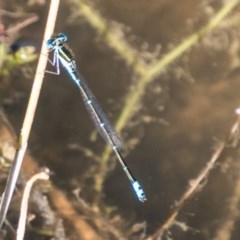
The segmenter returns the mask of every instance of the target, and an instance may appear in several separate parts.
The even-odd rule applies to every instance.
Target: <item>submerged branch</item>
[[[155,233],[155,234],[148,238],[146,239],[150,240],[154,240],[161,239],[166,230],[168,230],[174,223],[181,209],[185,204],[192,196],[201,186],[201,183],[206,179],[210,172],[214,167],[216,163],[223,151],[227,146],[232,144],[238,137],[240,124],[240,116],[238,112],[237,114],[237,118],[233,125],[232,126],[225,140],[225,141],[220,142],[209,161],[208,161],[206,165],[202,170],[197,177],[189,182],[189,186],[187,190],[186,191],[176,203],[174,209],[172,213],[167,219],[160,227]]]

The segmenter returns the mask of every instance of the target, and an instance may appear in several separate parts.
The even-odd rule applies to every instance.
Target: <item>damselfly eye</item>
[[[48,48],[50,49],[54,48],[55,43],[54,45],[55,41],[55,39],[49,39],[49,41],[48,39],[46,43]]]

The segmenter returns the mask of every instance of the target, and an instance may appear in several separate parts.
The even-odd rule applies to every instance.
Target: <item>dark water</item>
[[[147,234],[151,234],[169,215],[172,207],[186,189],[190,180],[196,177],[210,157],[218,139],[222,140],[230,127],[234,119],[234,110],[239,104],[239,65],[233,60],[238,60],[239,47],[234,53],[231,49],[239,36],[239,30],[233,24],[232,29],[222,29],[201,41],[174,63],[162,74],[149,84],[141,100],[141,105],[122,133],[126,143],[135,138],[140,142],[133,148],[128,147],[127,161],[146,191],[148,201],[143,204],[137,202],[132,193],[129,185],[118,164],[110,171],[106,178],[104,186],[104,203],[118,208],[117,212],[128,220],[135,222],[147,221]],[[54,183],[68,192],[80,186],[86,199],[92,200],[94,193],[91,180],[88,175],[88,168],[97,163],[83,154],[81,150],[71,148],[72,144],[89,149],[97,156],[101,156],[105,143],[99,136],[93,142],[94,128],[85,110],[79,93],[63,70],[61,76],[47,75],[42,90],[30,140],[29,148],[40,164],[49,166],[55,173]],[[196,1],[186,0],[182,1],[150,0],[116,1],[100,0],[93,4],[106,19],[123,24],[131,29],[126,36],[130,43],[140,51],[147,42],[149,51],[153,52],[157,45],[161,45],[159,58],[188,36],[206,23],[212,14],[222,6],[221,1]],[[75,54],[80,69],[112,122],[118,119],[130,87],[136,79],[131,68],[111,49],[101,39],[83,17],[69,23],[70,8],[67,2],[61,4],[56,30],[64,32],[69,36],[69,42]],[[224,220],[228,207],[228,202],[232,195],[236,179],[240,176],[234,172],[236,168],[231,165],[223,172],[223,167],[226,160],[238,161],[239,154],[230,151],[220,159],[221,163],[212,171],[203,189],[188,202],[180,213],[178,220],[187,224],[191,228],[186,232],[173,227],[173,239],[212,239]],[[17,131],[19,131],[32,81],[15,78],[10,92],[19,91],[24,92],[25,97],[5,109]],[[21,35],[41,40],[46,13],[46,7],[35,7],[29,11],[40,12],[40,21],[22,31]],[[233,230],[231,239],[240,239],[237,230]],[[159,86],[163,88],[159,94],[154,91]],[[150,123],[144,123],[144,117],[151,119]]]

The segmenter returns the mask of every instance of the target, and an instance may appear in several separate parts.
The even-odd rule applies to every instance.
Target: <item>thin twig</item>
[[[9,206],[13,193],[18,177],[22,163],[23,159],[27,146],[29,136],[35,112],[39,97],[44,75],[45,69],[47,64],[48,54],[48,50],[45,41],[50,38],[54,30],[55,23],[57,15],[59,3],[59,0],[52,0],[50,6],[46,27],[42,44],[41,52],[33,84],[31,93],[28,104],[27,109],[18,142],[18,145],[12,167],[10,171],[8,179],[5,190],[2,196],[0,208],[0,228],[2,228],[3,223],[4,223]]]
[[[28,203],[31,190],[34,183],[38,180],[48,180],[50,171],[47,169],[45,169],[45,170],[35,175],[28,180],[25,187],[21,204],[20,214],[17,231],[17,235],[16,240],[23,240],[25,232],[26,222],[27,215],[28,209]]]
[[[24,28],[29,25],[37,21],[40,18],[35,14],[30,14],[32,15],[28,16],[28,18],[24,20],[19,22],[13,26],[9,27],[6,31],[6,33],[10,36],[14,33],[18,31],[23,28]]]

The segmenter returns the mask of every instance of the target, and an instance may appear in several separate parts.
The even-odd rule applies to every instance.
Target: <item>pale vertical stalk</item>
[[[31,190],[34,183],[38,180],[48,180],[49,178],[49,171],[47,168],[47,170],[34,175],[34,176],[31,177],[26,184],[24,191],[22,200],[21,205],[20,214],[17,231],[17,235],[16,240],[23,240],[25,232],[26,225],[26,221],[28,208],[28,203]]]
[[[15,155],[12,167],[10,171],[5,190],[3,194],[1,199],[0,210],[0,229],[1,229],[6,217],[9,206],[18,177],[22,163],[23,159],[27,146],[27,144],[35,112],[39,97],[44,75],[45,69],[47,64],[48,54],[48,50],[45,41],[50,38],[54,30],[58,9],[59,4],[59,0],[51,0],[48,17],[43,40],[42,45],[41,51],[35,76],[27,108],[25,116],[19,138],[18,142],[18,146]]]

